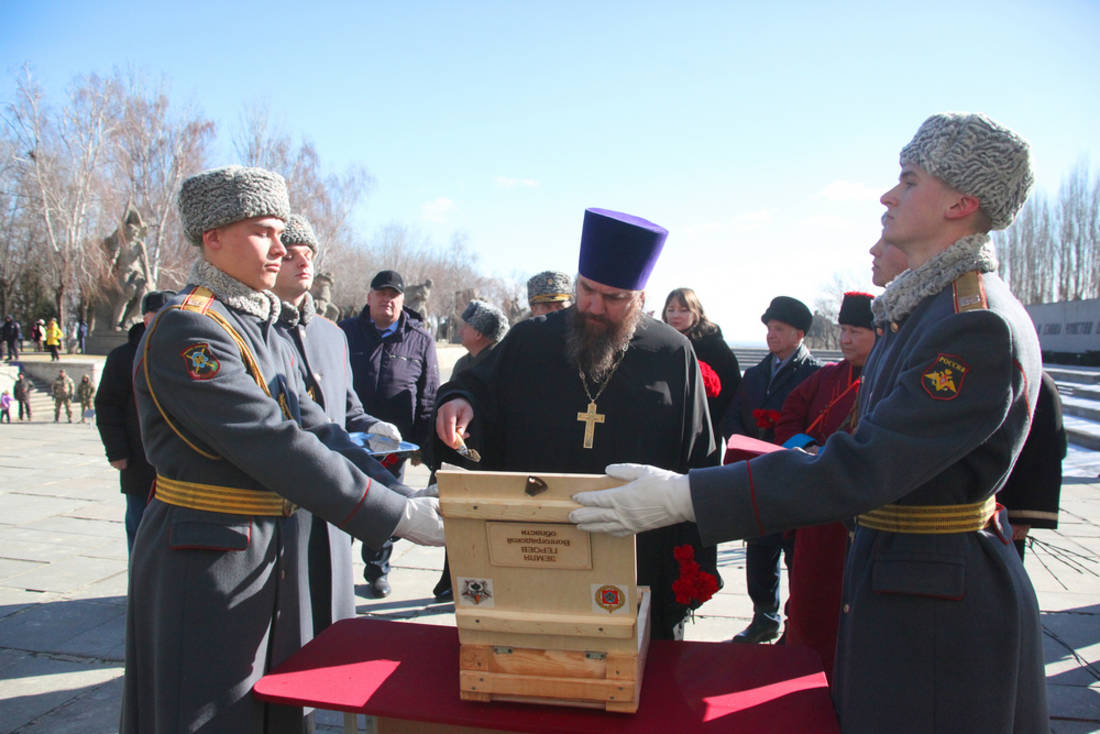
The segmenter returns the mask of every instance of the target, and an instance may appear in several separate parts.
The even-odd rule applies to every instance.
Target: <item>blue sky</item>
[[[946,110],[982,111],[1025,135],[1033,144],[1038,186],[1052,193],[1075,162],[1084,157],[1100,168],[1100,4],[1093,2],[752,3],[732,2],[356,2],[194,2],[163,5],[102,0],[96,3],[0,0],[0,53],[4,98],[11,100],[19,67],[25,62],[55,100],[74,75],[130,66],[167,81],[177,102],[192,105],[219,124],[220,147],[212,164],[234,163],[231,142],[246,107],[265,103],[284,132],[314,142],[329,170],[364,164],[376,181],[353,221],[367,233],[398,221],[444,244],[455,230],[465,232],[485,271],[519,279],[548,267],[574,273],[581,218],[587,205],[624,210],[666,226],[671,234],[647,294],[656,309],[673,286],[691,286],[733,342],[762,342],[760,315],[773,295],[787,294],[811,303],[839,275],[850,285],[870,290],[868,249],[878,236],[879,196],[897,177],[897,152],[928,114]]]

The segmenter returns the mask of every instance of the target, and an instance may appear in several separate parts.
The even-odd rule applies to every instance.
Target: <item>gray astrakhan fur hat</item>
[[[186,179],[179,190],[178,203],[185,234],[192,244],[201,246],[203,232],[250,218],[270,216],[285,220],[290,216],[290,208],[285,180],[278,174],[258,167],[228,166],[208,170]]]
[[[306,218],[298,214],[292,214],[286,220],[286,228],[281,237],[282,244],[286,247],[301,245],[308,246],[316,256],[319,246],[318,241],[312,226]]]
[[[930,117],[921,125],[914,137],[900,152],[900,163],[915,164],[961,193],[978,198],[981,210],[992,220],[992,229],[997,230],[1008,227],[1026,200],[1034,180],[1029,161],[1030,145],[1020,135],[981,114],[957,113],[941,113]]]
[[[527,282],[528,304],[558,302],[570,300],[572,296],[572,278],[566,273],[558,271],[543,271],[530,278]]]
[[[461,315],[462,320],[470,326],[493,341],[498,342],[503,339],[509,328],[508,319],[502,310],[488,303],[478,300],[471,300]]]

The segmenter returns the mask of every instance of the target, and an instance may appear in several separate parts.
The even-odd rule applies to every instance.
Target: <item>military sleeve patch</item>
[[[935,400],[951,400],[957,397],[961,391],[965,377],[970,370],[969,366],[956,356],[939,353],[937,357],[924,371],[921,376],[922,388]]]
[[[189,347],[181,353],[189,377],[193,380],[208,380],[213,378],[218,372],[220,368],[220,362],[214,357],[208,344],[200,343]]]

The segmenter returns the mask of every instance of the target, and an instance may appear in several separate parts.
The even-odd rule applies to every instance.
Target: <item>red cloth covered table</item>
[[[253,693],[265,701],[372,715],[381,718],[539,734],[641,732],[669,731],[684,734],[692,732],[840,732],[818,656],[805,648],[721,643],[654,641],[650,645],[639,710],[635,715],[551,706],[498,702],[486,703],[462,701],[459,697],[458,637],[456,628],[364,618],[340,620],[257,683]]]

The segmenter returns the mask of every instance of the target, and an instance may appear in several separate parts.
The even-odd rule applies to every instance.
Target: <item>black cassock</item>
[[[643,316],[626,354],[595,403],[603,422],[593,424],[592,449],[583,448],[586,424],[577,415],[588,411],[588,400],[577,369],[565,359],[565,331],[573,308],[524,321],[514,326],[488,359],[440,388],[438,404],[463,396],[473,404],[475,415],[468,444],[482,455],[478,470],[603,474],[607,464],[625,462],[647,463],[682,473],[691,468],[717,465],[718,460],[698,365],[690,343],[670,326]],[[701,567],[717,576],[715,546],[703,548],[695,524],[686,523],[640,534],[637,538],[638,583],[650,586],[653,594],[651,635],[656,639],[671,639],[688,608],[676,603],[671,588],[679,573],[673,554],[674,545],[692,544]],[[437,456],[446,461],[471,466],[436,440]],[[589,391],[594,397],[600,388],[589,382]]]

